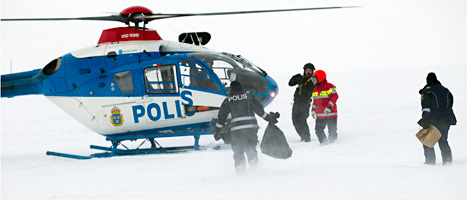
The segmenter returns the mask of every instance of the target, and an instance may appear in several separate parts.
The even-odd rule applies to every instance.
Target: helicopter
[[[278,84],[267,72],[242,56],[224,52],[218,52],[205,47],[212,37],[208,32],[189,32],[180,34],[177,42],[163,40],[156,30],[145,28],[149,21],[182,17],[244,14],[346,8],[351,7],[330,7],[226,12],[169,14],[153,13],[150,9],[140,6],[133,6],[125,9],[117,15],[94,17],[64,18],[45,18],[1,19],[1,21],[45,21],[68,20],[97,20],[122,22],[128,26],[103,30],[98,44],[65,54],[51,61],[42,68],[24,72],[1,75],[1,98],[8,98],[26,95],[43,95],[83,125],[106,138],[111,143],[111,147],[106,147],[91,145],[91,149],[105,150],[107,152],[83,156],[48,151],[47,155],[80,159],[169,152],[191,149],[199,150],[199,136],[212,134],[212,130],[220,105],[230,90],[230,83],[237,80],[265,106],[271,103],[278,94]],[[180,137],[193,136],[195,141],[193,146],[173,147],[163,147],[154,139],[165,137]],[[140,140],[144,141],[135,149],[130,149],[121,142]],[[150,141],[151,147],[142,150],[141,146],[146,141]],[[225,133],[230,130],[228,123],[224,128]],[[224,142],[229,143],[228,138],[224,138]],[[118,149],[121,145],[126,149]]]

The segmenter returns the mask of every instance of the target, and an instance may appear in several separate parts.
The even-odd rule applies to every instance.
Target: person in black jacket
[[[438,142],[439,147],[441,151],[442,159],[444,165],[452,163],[452,152],[447,140],[449,130],[451,125],[456,125],[457,120],[452,109],[453,105],[453,96],[448,89],[441,85],[436,76],[435,73],[431,72],[426,77],[427,85],[418,92],[421,94],[422,116],[420,125],[426,128],[430,124],[436,127],[442,135]],[[433,148],[423,145],[425,158],[425,164],[434,165],[436,162],[435,152]]]
[[[293,86],[297,85],[294,95],[294,101],[292,109],[292,118],[293,124],[296,130],[302,141],[306,142],[310,142],[310,132],[309,127],[307,123],[307,119],[309,116],[311,101],[312,101],[311,96],[314,89],[314,85],[311,80],[313,74],[315,69],[314,64],[308,63],[303,66],[304,71],[304,75],[298,74],[294,75],[289,81],[289,86]]]
[[[256,120],[255,113],[271,123],[278,123],[277,118],[279,118],[279,113],[271,113],[269,114],[265,113],[263,106],[252,94],[244,90],[239,81],[233,81],[231,84],[231,91],[227,98],[223,101],[218,114],[218,120],[216,124],[216,127],[213,133],[216,140],[219,140],[222,136],[221,130],[226,121],[229,114],[232,116],[231,123],[231,144],[234,155],[235,167],[238,173],[246,170],[245,153],[247,157],[250,167],[255,167],[258,161],[256,147],[258,138],[257,133],[259,128]]]

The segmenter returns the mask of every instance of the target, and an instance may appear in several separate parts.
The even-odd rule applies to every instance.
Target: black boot
[[[433,148],[423,145],[425,158],[425,163],[423,164],[431,165],[435,165],[436,161],[436,158],[434,148]]]

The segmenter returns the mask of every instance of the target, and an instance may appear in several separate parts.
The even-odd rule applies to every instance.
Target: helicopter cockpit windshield
[[[211,68],[221,81],[225,88],[230,92],[230,83],[236,80],[242,83],[243,87],[254,94],[262,94],[266,93],[268,85],[268,81],[264,77],[266,74],[266,72],[244,58],[242,57],[227,53],[191,53],[186,56],[199,59],[205,62]]]

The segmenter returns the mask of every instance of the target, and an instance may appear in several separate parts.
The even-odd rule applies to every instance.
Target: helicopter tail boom
[[[43,94],[37,84],[40,77],[42,73],[40,69],[18,73],[3,75],[1,77],[1,97],[7,97],[9,98],[17,96],[26,95],[39,94]]]

